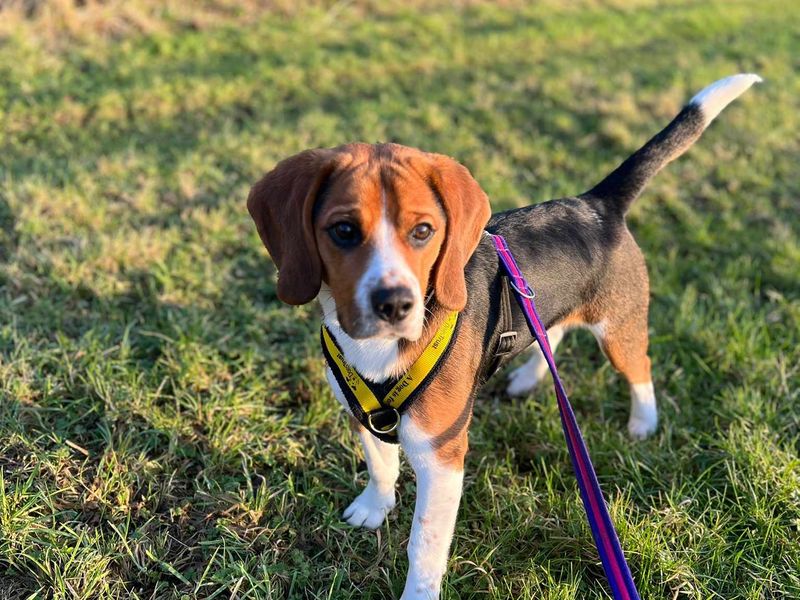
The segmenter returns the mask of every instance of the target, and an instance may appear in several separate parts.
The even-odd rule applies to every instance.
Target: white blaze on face
[[[356,286],[356,302],[360,314],[359,323],[361,329],[369,335],[385,335],[389,337],[401,337],[414,341],[421,336],[424,322],[424,304],[419,281],[403,257],[402,249],[399,247],[398,234],[394,226],[389,220],[387,212],[385,192],[382,192],[382,211],[380,220],[372,240],[373,252],[365,270]],[[407,317],[395,325],[381,321],[372,309],[371,296],[377,289],[404,287],[410,290],[413,296],[413,308]]]

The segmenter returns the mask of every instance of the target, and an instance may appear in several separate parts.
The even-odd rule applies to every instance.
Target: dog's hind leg
[[[399,446],[395,444],[387,444],[377,439],[354,419],[353,424],[361,439],[370,478],[368,484],[362,492],[348,507],[343,513],[343,517],[349,524],[357,527],[361,526],[370,529],[377,529],[383,522],[386,514],[393,509],[396,503],[395,484],[399,474]]]
[[[522,365],[511,371],[508,377],[507,393],[511,396],[518,396],[526,394],[534,388],[542,379],[547,377],[549,372],[547,363],[537,343],[531,346],[531,354],[528,360]],[[548,330],[548,337],[552,351],[554,351],[564,336],[564,328],[559,325],[555,325]]]
[[[630,387],[631,403],[628,430],[633,439],[644,439],[655,431],[658,420],[657,408],[651,373],[651,362],[647,352],[648,345],[647,312],[645,307],[643,311],[628,313],[618,321],[605,321],[589,326],[615,369],[625,377]]]

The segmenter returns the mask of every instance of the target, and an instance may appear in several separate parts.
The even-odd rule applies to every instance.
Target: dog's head
[[[323,282],[330,288],[341,327],[353,338],[378,337],[418,340],[423,330],[426,295],[432,289],[439,304],[451,310],[463,310],[467,297],[464,269],[477,244],[490,214],[489,200],[465,167],[448,157],[393,144],[351,144],[332,149],[308,150],[283,161],[251,188],[247,206],[262,240],[279,269],[277,293],[282,301],[299,306],[316,298]]]

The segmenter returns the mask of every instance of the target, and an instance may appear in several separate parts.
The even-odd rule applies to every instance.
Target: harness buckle
[[[521,290],[514,282],[510,277],[509,279],[509,283],[513,289],[517,292],[517,294],[523,298],[532,300],[536,297],[535,291],[531,289],[527,282],[523,279],[520,280],[526,286],[526,291]]]
[[[389,434],[396,430],[400,421],[400,413],[394,407],[387,407],[370,412],[367,416],[367,422],[370,428],[374,433]]]
[[[500,334],[496,352],[495,350],[495,356],[502,356],[508,354],[512,349],[516,341],[517,335],[517,331],[508,331]]]

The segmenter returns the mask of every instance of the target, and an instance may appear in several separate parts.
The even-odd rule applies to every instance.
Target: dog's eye
[[[358,226],[353,223],[342,221],[335,224],[328,228],[328,232],[334,243],[343,248],[348,248],[356,246],[361,242],[362,236]]]
[[[428,240],[432,235],[434,231],[431,225],[426,223],[422,223],[414,227],[411,232],[411,236],[414,241],[419,242],[424,242]]]

